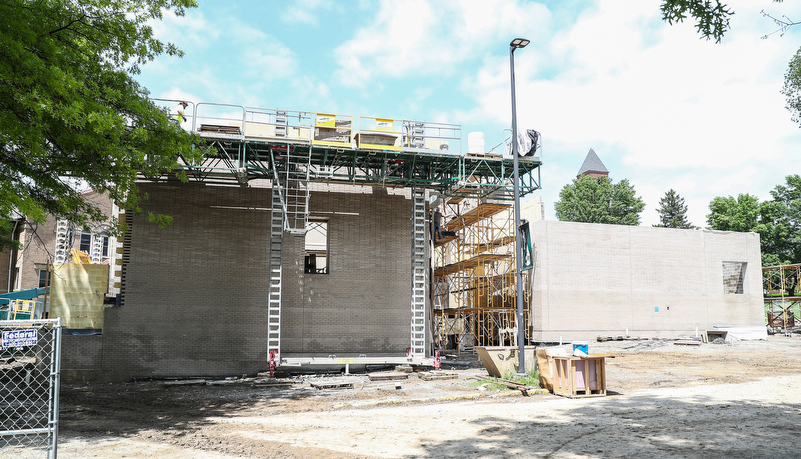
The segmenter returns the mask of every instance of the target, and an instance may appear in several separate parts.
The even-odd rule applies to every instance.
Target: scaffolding
[[[514,247],[514,209],[508,202],[457,198],[446,199],[442,227],[443,237],[435,242],[433,292],[435,345],[443,350],[470,351],[476,346],[513,346],[517,341],[517,304]],[[524,306],[529,304],[527,283],[524,278]],[[528,307],[524,307],[526,321]],[[527,340],[529,327],[525,327]]]
[[[461,148],[461,126],[437,122],[241,106],[229,104],[153,99],[154,103],[189,106],[179,127],[194,134],[204,155],[189,161],[179,155],[177,168],[158,178],[172,181],[176,175],[186,175],[190,180],[212,184],[237,184],[246,188],[252,180],[266,179],[272,182],[270,257],[268,349],[271,357],[282,363],[295,363],[301,360],[286,359],[281,355],[282,251],[284,232],[303,235],[308,227],[310,182],[413,189],[411,339],[408,359],[421,359],[425,352],[429,322],[426,318],[425,287],[425,193],[434,193],[449,200],[450,215],[455,218],[445,227],[457,237],[436,244],[442,260],[453,260],[458,268],[443,266],[433,280],[444,289],[438,300],[448,305],[434,312],[438,345],[454,336],[459,348],[516,342],[516,301],[511,203],[515,197],[513,182],[516,165],[519,178],[519,197],[540,189],[541,157],[529,155],[514,160],[510,155],[493,152],[464,153]],[[364,357],[363,363],[383,363]]]
[[[768,331],[772,333],[787,333],[801,328],[799,321],[801,317],[801,287],[798,282],[801,278],[801,264],[790,264],[763,268],[763,284],[765,312]]]

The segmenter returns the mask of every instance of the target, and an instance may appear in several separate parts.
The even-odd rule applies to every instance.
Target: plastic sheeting
[[[717,331],[724,331],[728,332],[727,336],[727,340],[767,340],[768,337],[767,332],[767,328],[764,326],[714,326],[713,328]]]

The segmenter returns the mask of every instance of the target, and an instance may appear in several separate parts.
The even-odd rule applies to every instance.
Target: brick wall
[[[84,380],[127,380],[138,377],[196,376],[221,376],[251,374],[267,369],[267,308],[270,189],[163,183],[142,185],[142,191],[149,194],[146,209],[173,216],[173,224],[163,229],[145,221],[142,215],[135,217],[132,227],[131,260],[127,266],[124,307],[106,309],[103,336],[69,336],[64,340],[63,363],[66,377]],[[409,344],[411,203],[406,196],[358,187],[355,194],[344,190],[312,192],[311,216],[329,219],[330,274],[303,274],[303,236],[284,235],[282,355],[402,355]],[[81,351],[96,356],[89,362],[80,355]]]
[[[534,278],[532,284],[532,324],[536,341],[591,340],[600,335],[624,335],[627,329],[631,336],[659,337],[676,337],[680,335],[694,335],[696,326],[701,331],[716,325],[763,325],[760,247],[758,234],[544,221],[532,223],[532,239],[536,245]],[[724,270],[728,263],[736,263],[744,269],[741,294],[726,293]]]

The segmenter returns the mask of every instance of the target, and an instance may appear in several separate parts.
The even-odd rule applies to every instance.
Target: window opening
[[[79,250],[85,253],[89,254],[91,251],[91,233],[81,233],[80,238]]]
[[[39,283],[37,287],[42,288],[47,286],[47,270],[45,269],[40,269],[39,272]]]
[[[308,274],[327,274],[329,271],[329,264],[328,221],[314,220],[309,220],[306,227],[304,254],[304,272]]]
[[[102,235],[102,256],[104,257],[108,257],[109,255],[109,238],[106,234]]]
[[[723,286],[725,294],[744,294],[744,284],[746,267],[747,263],[743,262],[726,262],[724,261],[722,265],[723,269]]]

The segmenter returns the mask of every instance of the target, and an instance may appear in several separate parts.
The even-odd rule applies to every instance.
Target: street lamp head
[[[523,48],[527,46],[530,42],[530,40],[522,38],[516,38],[510,43],[510,47],[515,48]]]

